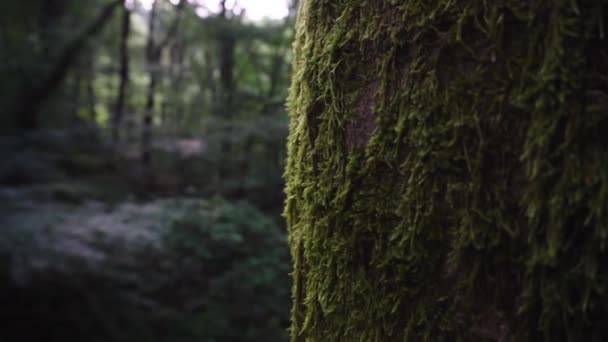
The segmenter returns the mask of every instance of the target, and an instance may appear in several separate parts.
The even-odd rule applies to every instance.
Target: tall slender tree
[[[224,124],[223,130],[222,134],[224,138],[221,143],[220,152],[215,183],[217,187],[216,190],[219,193],[226,191],[223,180],[228,177],[232,170],[230,169],[228,160],[231,156],[232,145],[230,140],[232,136],[232,128],[235,108],[234,104],[235,84],[234,74],[236,41],[230,26],[230,15],[233,9],[229,9],[226,0],[220,0],[219,6],[220,10],[218,16],[219,21],[223,27],[217,36],[218,52],[219,80],[219,91],[215,91],[219,95],[215,101],[214,111],[219,114]]]
[[[97,123],[97,101],[95,89],[95,80],[97,72],[96,69],[96,62],[95,55],[93,49],[89,49],[86,54],[86,81],[85,86],[86,98],[86,102],[89,120],[93,123]]]
[[[218,42],[219,44],[219,67],[221,91],[221,106],[227,109],[223,114],[228,116],[232,114],[231,112],[234,94],[234,77],[235,51],[236,43],[232,33],[229,29],[226,29],[221,31]],[[220,0],[220,8],[219,17],[224,25],[228,25],[228,20],[229,10],[226,3],[226,0]]]
[[[176,34],[176,36],[172,44],[168,47],[169,53],[168,78],[169,88],[164,91],[168,94],[163,99],[163,107],[172,112],[172,122],[177,125],[177,124],[182,123],[184,116],[183,90],[185,74],[185,68],[187,49],[187,42],[183,35]]]
[[[178,31],[182,15],[182,11],[185,4],[185,0],[181,0],[176,6],[176,15],[169,28],[163,38],[157,42],[155,38],[155,32],[158,1],[154,0],[150,12],[148,28],[148,35],[146,47],[146,60],[149,73],[149,82],[146,99],[146,104],[143,121],[142,140],[142,164],[147,165],[151,162],[151,139],[157,88],[159,80],[161,64],[161,58],[163,50],[171,41],[175,36]]]
[[[289,101],[290,129],[285,213],[294,263],[292,341],[602,341],[608,337],[608,181],[608,57],[606,4],[600,0],[460,1],[430,0],[395,1],[389,0],[367,1],[301,0],[298,20],[293,82]]]
[[[120,58],[119,77],[119,85],[117,98],[112,121],[112,137],[114,142],[120,142],[120,132],[121,126],[124,120],[125,105],[128,100],[128,86],[130,81],[129,54],[129,49],[128,45],[131,28],[131,10],[127,5],[127,1],[125,0],[122,9],[121,31],[119,53]]]
[[[72,73],[71,82],[71,117],[72,120],[76,121],[79,116],[80,109],[82,100],[82,79],[83,73],[81,68],[79,64],[82,64],[78,62]]]

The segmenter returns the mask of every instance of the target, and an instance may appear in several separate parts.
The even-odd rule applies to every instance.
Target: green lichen
[[[543,341],[599,341],[608,337],[608,264],[608,124],[608,45],[604,37],[607,4],[600,0],[466,1],[438,0],[302,0],[300,6],[295,49],[294,74],[289,102],[290,120],[285,211],[294,263],[293,281],[292,341]],[[367,120],[365,99],[371,99],[372,125],[360,121]],[[352,144],[353,126],[362,137]],[[371,135],[359,132],[361,127],[372,127]]]

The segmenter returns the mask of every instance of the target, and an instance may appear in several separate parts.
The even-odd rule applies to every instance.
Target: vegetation
[[[281,212],[284,200],[282,179],[288,123],[284,107],[289,74],[295,5],[285,1],[287,17],[253,21],[238,1],[26,0],[0,2],[0,155],[0,317],[5,324],[0,333],[0,341],[38,340],[41,335],[47,341],[287,341],[289,320],[290,260]]]
[[[291,118],[287,172],[287,217],[294,268],[292,341],[599,341],[606,338],[608,270],[606,266],[608,227],[608,147],[603,132],[608,128],[607,83],[606,5],[601,1],[404,1],[308,1],[301,2],[296,35],[294,76],[289,103]]]
[[[5,268],[0,292],[4,303],[11,304],[1,310],[4,318],[15,320],[1,332],[8,341],[44,335],[50,341],[80,340],[103,341],[286,341],[289,304],[288,252],[283,232],[271,219],[246,204],[233,205],[221,200],[160,200],[144,205],[122,205],[105,214],[93,205],[75,207],[57,205],[32,213],[6,214],[2,221],[5,230],[0,241],[2,251],[10,251],[9,266],[13,271],[9,278]],[[41,228],[40,223],[52,224],[52,230]],[[30,331],[32,324],[36,325],[36,331]]]
[[[184,342],[317,341],[601,341],[608,340],[608,186],[608,87],[607,3],[603,0],[406,0],[285,0],[284,16],[254,20],[249,10],[269,6],[271,0],[246,5],[245,0],[0,0],[0,322],[0,341]]]

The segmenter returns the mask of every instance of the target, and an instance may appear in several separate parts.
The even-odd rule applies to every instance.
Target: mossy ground
[[[608,264],[608,97],[608,45],[605,35],[608,4],[599,0],[470,1],[430,0],[301,0],[289,107],[291,122],[288,149],[286,215],[294,264],[292,335],[293,341],[453,341],[457,340],[576,341],[599,341],[608,337]]]

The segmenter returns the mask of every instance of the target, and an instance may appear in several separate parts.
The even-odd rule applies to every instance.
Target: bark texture
[[[299,6],[294,71],[289,103],[290,127],[285,210],[294,265],[293,278],[292,341],[600,341],[608,338],[608,158],[608,45],[605,36],[608,5],[599,0],[454,1],[444,0],[302,0]]]

